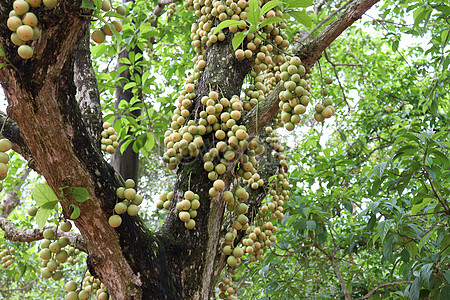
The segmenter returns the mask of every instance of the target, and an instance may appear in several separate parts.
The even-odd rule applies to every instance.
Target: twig
[[[38,279],[34,279],[24,286],[20,288],[4,289],[0,290],[0,292],[5,293],[5,292],[18,291],[25,290],[31,287]]]
[[[371,290],[368,294],[363,297],[361,297],[353,300],[362,300],[367,299],[378,290],[385,287],[389,286],[393,286],[407,284],[412,284],[412,281],[402,281],[400,282],[395,282],[383,284],[378,286]]]

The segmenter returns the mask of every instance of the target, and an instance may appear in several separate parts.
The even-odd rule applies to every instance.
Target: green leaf
[[[291,16],[298,22],[309,28],[312,24],[312,20],[310,16],[303,11],[288,11],[287,13]]]
[[[132,141],[133,143],[133,140],[132,139],[128,139],[128,140],[122,143],[120,147],[120,152],[123,153],[124,153],[124,152],[127,148]]]
[[[273,1],[267,2],[262,8],[260,14],[260,16],[262,16],[270,10],[275,7],[282,4],[284,2],[276,0],[275,0]]]
[[[312,0],[289,0],[285,2],[287,3],[289,8],[304,7],[308,7],[314,4]]]
[[[247,24],[243,21],[241,20],[224,20],[226,21],[222,21],[216,28],[215,27],[214,34],[216,34],[221,30],[225,28],[227,28],[234,25],[240,26],[238,25],[243,25]]]
[[[410,287],[409,291],[409,295],[411,300],[418,300],[419,298],[419,278],[415,278],[413,282]]]
[[[126,90],[136,86],[138,84],[135,82],[130,82],[126,84],[123,89]]]
[[[89,199],[89,195],[88,190],[82,187],[70,187],[68,190],[69,195],[71,195],[77,202],[81,202],[81,203],[86,201]]]
[[[442,300],[446,300],[450,299],[450,285],[447,285],[443,287],[440,294],[440,298],[438,299]]]
[[[232,41],[232,44],[235,51],[241,44],[245,37],[244,32],[238,32],[234,37]]]
[[[377,231],[380,237],[381,237],[381,240],[383,243],[386,236],[389,231],[390,227],[392,223],[392,220],[386,220],[378,223],[377,227]]]
[[[95,9],[95,6],[88,0],[82,0],[82,4],[81,7],[84,8]]]
[[[102,0],[93,0],[95,5],[97,9],[100,9],[102,6]]]
[[[46,184],[42,183],[38,183],[33,190],[32,195],[33,198],[36,202],[38,206],[42,206],[47,203],[49,202],[58,201],[58,197],[57,196],[51,188]]]
[[[313,220],[309,220],[306,222],[306,226],[308,230],[314,230],[316,227],[316,222]]]
[[[433,263],[429,263],[424,265],[423,265],[420,271],[420,283],[424,288],[429,289],[430,284],[429,280],[432,272],[433,271],[432,266],[433,268]]]
[[[256,23],[257,25],[260,14],[260,8],[258,2],[258,0],[250,0],[249,5],[249,10],[247,13],[247,18],[248,20],[251,24],[256,26]]]
[[[420,211],[426,206],[434,199],[431,198],[426,198],[422,203],[414,205],[411,209],[411,214],[414,215],[418,213]]]
[[[50,201],[52,202],[47,202],[39,207],[39,208],[36,214],[36,222],[38,226],[41,230],[43,229],[51,213],[52,213],[55,206],[58,202],[59,201]]]
[[[405,245],[405,249],[409,252],[411,259],[415,259],[414,258],[418,253],[418,249],[417,245],[414,241],[410,241]]]
[[[80,209],[77,205],[73,204],[71,204],[70,207],[73,207],[73,211],[71,215],[70,214],[70,219],[77,219],[80,215]]]
[[[447,270],[444,274],[445,280],[450,283],[450,270]]]
[[[264,20],[264,21],[259,24],[259,28],[263,28],[264,26],[278,22],[281,22],[282,20],[281,18],[277,17],[271,17]]]
[[[374,175],[378,177],[379,178],[381,178],[385,170],[387,163],[388,162],[382,162],[379,164],[375,165],[373,169],[374,173]]]

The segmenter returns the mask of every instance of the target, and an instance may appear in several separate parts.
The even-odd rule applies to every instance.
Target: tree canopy
[[[0,80],[7,103],[6,112],[1,112],[0,171],[3,189],[0,210],[0,294],[7,299],[252,299],[450,299],[450,166],[449,27],[450,6],[446,1],[386,0],[313,1],[309,0],[189,0],[129,1],[7,0],[0,3]]]

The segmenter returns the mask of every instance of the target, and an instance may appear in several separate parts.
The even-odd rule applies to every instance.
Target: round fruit
[[[109,218],[108,222],[110,226],[115,227],[115,228],[120,226],[122,222],[122,218],[118,215],[113,215]]]
[[[132,204],[128,207],[127,212],[130,216],[134,216],[138,214],[140,208],[136,205],[134,204]]]
[[[188,222],[190,219],[190,214],[188,212],[184,211],[180,212],[179,215],[180,220],[182,220],[184,222]]]
[[[78,300],[78,293],[77,295],[76,291],[70,291],[67,295],[67,300]]]
[[[100,43],[99,44],[104,42],[106,37],[105,38],[105,33],[101,30],[94,30],[92,34],[92,38],[96,43]]]
[[[125,198],[129,200],[133,200],[133,199],[136,195],[136,190],[135,190],[132,188],[127,188],[124,192],[124,194]]]
[[[45,7],[51,9],[56,7],[58,3],[58,0],[43,0],[43,3]]]
[[[81,290],[78,295],[79,300],[85,300],[89,299],[90,295],[90,293],[86,290]]]
[[[236,257],[232,256],[229,256],[227,259],[227,264],[231,267],[235,267],[237,265],[237,261]]]
[[[12,16],[8,18],[7,23],[7,27],[12,31],[16,31],[19,26],[23,25],[22,21],[19,17],[15,16]]]
[[[29,5],[26,1],[20,0],[15,0],[13,4],[13,8],[16,12],[18,15],[22,15],[29,11]]]
[[[117,189],[116,192],[117,197],[121,199],[125,199],[124,193],[125,189],[126,188],[121,187]]]
[[[22,20],[23,24],[28,25],[32,27],[37,26],[38,22],[37,16],[33,13],[32,12],[28,12],[23,15]]]
[[[49,247],[50,251],[54,253],[58,253],[61,249],[61,247],[59,243],[58,242],[54,242],[50,244]]]
[[[45,267],[43,268],[41,268],[40,273],[41,271],[41,276],[46,279],[48,279],[52,276],[52,272],[50,271]]]
[[[68,292],[75,291],[77,288],[77,284],[76,282],[72,280],[72,281],[67,282],[65,285],[66,291]]]
[[[224,189],[224,186],[225,184],[223,180],[217,179],[219,180],[216,180],[213,184],[214,189],[218,191],[220,191]]]
[[[33,35],[32,40],[38,40],[40,36],[40,31],[39,27],[35,26],[34,28],[33,26]]]
[[[185,224],[185,227],[190,230],[192,230],[195,226],[196,223],[195,222],[193,219],[188,220]]]
[[[97,297],[97,300],[107,300],[109,299],[109,295],[105,292],[101,292]]]
[[[49,260],[51,257],[51,251],[47,248],[45,248],[40,251],[39,255],[42,260]]]
[[[125,16],[127,11],[126,12],[126,8],[122,5],[120,5],[116,7],[116,12],[121,15],[124,16]]]
[[[63,223],[60,226],[61,230],[65,232],[67,232],[71,230],[72,226],[71,222],[67,221]]]
[[[333,79],[329,76],[326,76],[325,79],[325,83],[328,84],[332,84],[333,83]]]
[[[55,232],[51,229],[47,229],[43,232],[43,236],[45,239],[49,239],[50,240],[55,238]]]
[[[34,206],[33,206],[29,208],[28,208],[27,212],[29,216],[35,216],[37,212],[38,208]]]
[[[61,271],[56,271],[54,274],[53,272],[52,279],[56,281],[61,279],[63,276],[63,272]]]
[[[117,214],[122,214],[126,212],[127,210],[127,205],[122,202],[120,202],[115,205],[114,210]]]
[[[41,5],[42,1],[43,0],[26,0],[27,3],[32,7],[39,7]]]
[[[106,12],[107,11],[111,10],[111,4],[109,0],[104,0],[102,1],[102,5],[101,9]]]
[[[34,32],[31,26],[27,25],[22,25],[17,28],[16,32],[19,38],[24,41],[28,41],[32,39]]]
[[[21,45],[18,49],[18,53],[20,57],[24,59],[28,59],[32,57],[33,55],[33,50],[30,46],[26,45]]]
[[[117,32],[121,32],[123,28],[123,26],[121,22],[116,20],[115,20],[111,22],[113,23],[112,24]]]
[[[127,179],[125,183],[125,187],[128,188],[134,188],[135,186],[135,181],[132,179]]]

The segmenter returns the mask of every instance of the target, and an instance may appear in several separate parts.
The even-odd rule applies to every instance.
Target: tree
[[[210,26],[205,18],[202,28],[206,33],[205,40],[192,34],[195,53],[195,73],[189,77],[178,101],[178,111],[172,112],[172,129],[163,138],[151,127],[143,129],[139,122],[133,121],[138,115],[124,115],[114,124],[115,128],[126,127],[119,135],[124,139],[120,150],[132,149],[149,154],[156,137],[164,141],[167,148],[172,149],[180,134],[179,127],[185,124],[180,114],[184,106],[189,114],[182,117],[195,122],[190,125],[201,125],[204,96],[217,101],[217,93],[240,109],[234,108],[242,117],[233,117],[241,127],[231,130],[238,137],[236,146],[224,144],[231,157],[223,162],[215,159],[211,148],[217,144],[218,135],[207,132],[193,148],[182,155],[178,150],[167,151],[162,157],[170,169],[178,168],[176,181],[170,203],[163,197],[170,205],[164,224],[157,230],[150,230],[139,216],[121,215],[122,224],[114,229],[108,221],[118,200],[115,191],[125,183],[105,160],[100,150],[102,116],[99,90],[108,91],[113,83],[123,90],[133,91],[126,103],[121,104],[122,96],[117,99],[127,113],[142,109],[148,117],[148,125],[153,125],[151,113],[143,96],[158,79],[146,84],[145,77],[150,78],[143,57],[136,49],[145,50],[138,37],[149,41],[150,46],[157,47],[155,31],[148,30],[148,21],[156,28],[158,19],[170,1],[159,1],[152,10],[154,15],[147,17],[148,3],[137,1],[130,6],[131,19],[140,21],[136,27],[124,20],[124,39],[113,29],[116,47],[96,47],[94,51],[116,54],[119,46],[129,45],[119,51],[124,68],[119,67],[116,74],[128,68],[129,74],[120,77],[114,82],[99,73],[96,79],[89,51],[89,32],[93,14],[102,20],[101,1],[62,1],[53,9],[35,8],[41,30],[41,37],[33,43],[34,53],[30,59],[21,59],[10,40],[11,31],[7,26],[8,15],[14,1],[4,1],[0,6],[0,42],[3,53],[0,80],[8,101],[7,118],[3,116],[3,135],[13,143],[13,149],[28,161],[28,165],[44,177],[59,201],[64,219],[72,218],[83,240],[72,238],[73,245],[87,252],[89,271],[104,283],[113,299],[209,299],[223,269],[233,274],[237,253],[230,254],[222,247],[228,244],[230,250],[241,249],[238,243],[248,232],[227,230],[231,227],[245,226],[247,222],[266,231],[274,227],[260,211],[268,191],[272,190],[281,208],[280,196],[287,199],[285,161],[280,153],[280,145],[270,142],[270,125],[284,122],[287,129],[295,123],[290,112],[294,107],[284,89],[295,90],[278,81],[287,81],[296,71],[281,79],[275,76],[274,86],[249,97],[243,103],[239,98],[247,76],[256,80],[253,88],[257,87],[256,74],[271,64],[270,60],[258,65],[251,53],[248,59],[241,59],[237,48],[248,49],[261,43],[273,50],[261,51],[260,63],[268,53],[282,71],[290,64],[306,72],[299,72],[306,84],[303,89],[308,91],[309,71],[322,56],[325,49],[377,1],[351,1],[339,7],[308,33],[300,35],[292,48],[292,55],[301,58],[301,65],[289,58],[287,36],[281,33],[286,22],[280,19],[281,6],[294,18],[307,23],[309,19],[295,9],[303,3],[268,1],[240,1],[234,9],[247,10],[247,22],[230,22],[221,28],[219,20],[213,17],[214,23]],[[26,242],[43,239],[42,230],[20,230],[4,217],[0,222],[7,240]],[[237,186],[245,182],[234,177],[244,177],[243,167],[251,155],[248,151],[257,149],[256,163],[247,164],[249,172],[258,164],[256,181],[263,180],[253,188],[249,185],[246,192]],[[196,193],[200,201],[196,216],[184,214],[185,220],[195,219],[194,228],[190,230],[179,218],[188,210],[176,208],[178,203],[196,196],[186,195],[187,190]],[[223,191],[230,189],[241,199],[227,200],[246,203],[240,214],[242,221],[235,222],[232,205],[222,200]],[[189,2],[185,6],[194,8],[197,18],[207,13],[203,2]],[[204,163],[222,163],[225,170],[215,173]],[[209,130],[228,132],[234,126],[213,128],[214,119]],[[277,39],[270,44],[268,34],[278,29]],[[283,217],[282,209],[270,208],[274,216]],[[216,15],[222,20],[229,18],[218,14],[228,9],[224,4]],[[322,107],[314,117],[323,122]],[[87,191],[89,200],[76,201]],[[261,9],[266,13],[265,21],[258,15]],[[276,116],[286,103],[284,114]],[[213,34],[220,42],[208,40]],[[161,63],[159,68],[171,68]],[[161,113],[168,108],[162,104]],[[341,283],[346,299],[348,294]],[[107,120],[117,116],[109,114]],[[199,24],[191,30],[195,33]],[[321,32],[317,31],[328,22]],[[47,211],[42,205],[41,212]]]

